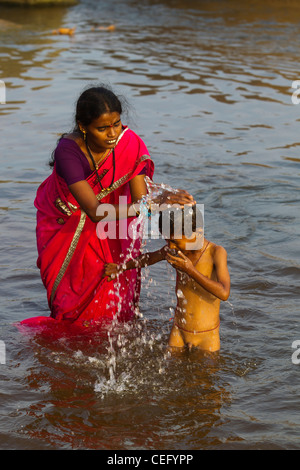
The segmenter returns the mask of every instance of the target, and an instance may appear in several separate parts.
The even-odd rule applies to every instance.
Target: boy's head
[[[175,241],[179,249],[194,250],[201,248],[204,237],[204,222],[202,213],[196,203],[194,206],[186,206],[183,208],[174,205],[159,212],[159,219],[158,223],[160,232],[165,239]]]

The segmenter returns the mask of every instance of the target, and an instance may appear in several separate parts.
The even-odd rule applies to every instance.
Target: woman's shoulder
[[[62,152],[65,154],[66,152],[70,151],[71,153],[80,155],[83,154],[81,147],[81,143],[79,138],[74,134],[65,134],[60,138],[58,142],[55,150],[55,154],[58,155]]]
[[[54,155],[54,160],[56,164],[56,170],[59,175],[65,179],[67,185],[86,179],[90,173],[90,169],[89,164],[76,139],[72,134],[67,134],[62,136],[57,145]]]
[[[67,147],[65,146],[75,147],[75,145],[80,148],[81,144],[81,140],[79,136],[74,133],[69,133],[71,134],[63,134],[59,140],[57,146],[62,146]]]

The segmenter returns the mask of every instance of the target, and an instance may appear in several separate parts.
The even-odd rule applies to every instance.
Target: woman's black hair
[[[82,93],[77,102],[76,109],[76,115],[75,117],[76,125],[75,129],[78,130],[78,122],[86,126],[90,124],[94,120],[101,116],[102,114],[107,113],[117,112],[121,115],[123,110],[122,105],[119,98],[109,89],[102,86],[93,87],[86,90]]]
[[[106,86],[94,86],[88,88],[82,92],[77,101],[75,117],[75,126],[72,132],[80,132],[78,122],[85,126],[89,125],[93,120],[99,118],[102,114],[107,113],[117,112],[121,115],[123,111],[123,107],[120,98],[116,96],[114,92]],[[54,150],[49,163],[50,167],[54,166]],[[64,134],[60,136],[58,141],[66,135]]]

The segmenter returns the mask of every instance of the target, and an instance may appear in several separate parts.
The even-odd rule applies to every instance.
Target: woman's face
[[[100,153],[108,149],[112,149],[115,147],[117,140],[120,135],[122,131],[122,126],[120,114],[117,112],[108,112],[103,114],[98,118],[94,120],[87,126],[81,126],[86,130],[88,144],[92,151]]]

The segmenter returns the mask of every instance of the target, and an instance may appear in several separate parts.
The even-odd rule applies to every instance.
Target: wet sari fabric
[[[53,172],[38,188],[35,203],[37,210],[37,225],[36,229],[38,256],[37,264],[40,270],[42,280],[47,292],[47,297],[50,310],[50,318],[85,325],[93,324],[116,317],[121,320],[127,320],[132,317],[139,300],[140,284],[140,274],[138,270],[125,271],[116,281],[110,281],[103,276],[105,264],[111,262],[120,263],[129,256],[134,257],[138,255],[140,250],[140,239],[131,239],[129,226],[135,221],[132,217],[114,222],[113,230],[108,234],[108,223],[102,222],[97,224],[91,221],[78,205],[63,178],[58,175],[54,166]],[[129,182],[145,168],[145,174],[152,179],[154,167],[144,143],[132,130],[125,128],[115,148],[115,166],[112,152],[98,170],[99,176],[104,175],[101,180],[102,190],[95,171],[86,179],[101,204],[131,203]],[[45,318],[36,317],[22,322],[29,324],[44,322]],[[111,186],[113,173],[114,180]]]

